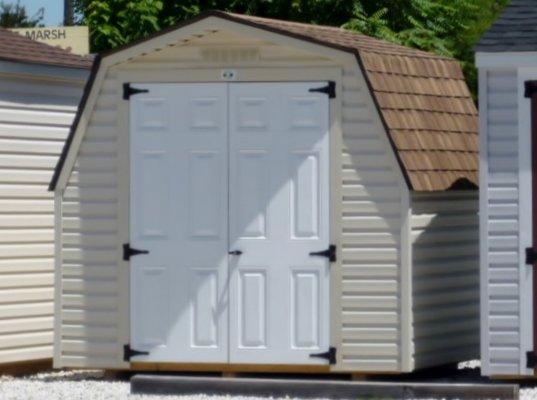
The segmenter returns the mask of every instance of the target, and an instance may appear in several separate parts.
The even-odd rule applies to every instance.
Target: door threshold
[[[251,372],[282,373],[330,373],[330,365],[286,364],[240,364],[218,363],[180,363],[158,362],[131,362],[131,371],[144,371],[189,372],[230,372],[247,373]]]

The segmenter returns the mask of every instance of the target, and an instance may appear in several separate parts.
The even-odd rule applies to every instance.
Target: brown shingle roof
[[[66,50],[33,40],[19,34],[0,27],[0,60],[37,64],[51,65],[64,67],[77,68],[89,68],[92,62],[91,58],[74,54]]]
[[[459,62],[453,59],[391,43],[339,28],[313,25],[219,12],[232,19],[284,33],[289,33],[303,39],[312,39],[317,42],[356,53],[377,104],[382,118],[411,188],[417,191],[439,191],[457,187],[478,185],[478,113],[465,81]]]
[[[313,25],[214,11],[205,13],[194,19],[178,26],[169,28],[145,40],[180,28],[208,17],[214,16],[353,53],[356,57],[370,88],[384,125],[410,189],[418,191],[440,191],[457,188],[475,187],[478,182],[478,122],[477,111],[468,89],[459,62],[453,59],[398,45],[339,28]],[[48,189],[54,190],[66,157],[93,80],[90,78],[76,118]],[[104,57],[140,43],[136,42],[105,54]],[[99,67],[100,58],[96,58],[93,75]]]

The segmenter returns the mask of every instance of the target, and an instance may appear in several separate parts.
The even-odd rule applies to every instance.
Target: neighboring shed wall
[[[6,75],[0,75],[0,363],[52,358],[53,328],[54,227],[53,222],[54,209],[53,194],[47,191],[48,183],[67,134],[81,94],[83,82],[51,81]]]
[[[412,236],[412,295],[414,358],[415,368],[422,368],[443,363],[447,364],[463,360],[471,360],[479,357],[479,241],[478,196],[477,191],[461,192],[427,193],[413,193],[411,202],[412,212],[411,226]]]
[[[283,67],[298,67],[300,72],[308,67],[334,65],[327,57],[314,56],[296,48],[279,46],[274,43],[255,41],[251,38],[218,32],[207,39],[193,39],[190,46],[168,48],[114,67],[114,72],[108,72],[82,143],[75,171],[69,179],[62,203],[62,222],[61,316],[61,330],[56,366],[87,367],[116,367],[121,365],[122,347],[128,338],[122,337],[120,323],[129,313],[128,306],[119,300],[118,281],[128,281],[128,270],[118,263],[118,198],[118,159],[125,156],[129,148],[118,148],[118,104],[122,103],[119,90],[124,74],[140,74],[164,81],[176,67],[216,67],[212,79],[219,80],[220,68],[230,65],[241,66],[233,54],[251,55],[251,59],[243,62],[251,68],[264,67],[255,73],[264,80],[277,79],[286,81]],[[331,287],[340,291],[340,304],[332,307],[332,319],[339,336],[331,340],[342,348],[338,355],[338,369],[362,371],[399,371],[403,369],[403,349],[408,343],[403,331],[402,315],[408,316],[408,310],[403,311],[401,288],[402,274],[401,238],[402,210],[407,202],[405,184],[365,83],[354,57],[345,54],[336,62],[343,66],[343,90],[337,95],[342,103],[341,115],[343,134],[342,158],[333,159],[334,166],[338,168],[343,182],[332,182],[342,193],[342,265],[332,267],[341,272],[340,281]],[[160,73],[154,68],[166,68],[168,73]],[[211,46],[218,46],[218,52],[211,51]]]
[[[483,217],[481,225],[482,279],[482,317],[484,373],[488,375],[507,375],[519,373],[520,346],[519,267],[518,235],[519,227],[518,176],[518,146],[517,71],[513,70],[480,70],[481,122],[482,132],[487,132],[481,143],[486,143],[486,147],[482,147],[482,174],[485,178],[486,185],[482,186],[480,191]]]

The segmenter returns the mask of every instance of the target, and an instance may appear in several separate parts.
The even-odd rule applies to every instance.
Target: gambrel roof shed
[[[457,60],[398,45],[339,28],[298,23],[214,11],[203,14],[198,18],[178,27],[173,27],[144,40],[148,41],[205,18],[213,16],[338,49],[355,54],[373,95],[387,132],[410,189],[418,191],[440,191],[470,185],[476,186],[478,181],[478,163],[477,112],[460,66]],[[72,141],[71,137],[67,142],[50,187],[54,189]],[[138,42],[102,55],[103,59],[131,47],[136,46]],[[96,58],[92,78],[100,65],[100,58]],[[89,79],[85,100],[91,89],[94,79]],[[71,136],[75,134],[78,123],[74,123]],[[85,101],[80,105],[79,114],[84,111]]]
[[[477,181],[476,110],[457,61],[340,29],[217,12],[210,13],[98,58],[75,122],[50,186],[55,191],[56,219],[56,367],[151,368],[165,362],[173,368],[226,369],[258,371],[403,372],[477,357],[478,346],[477,207],[476,189]],[[290,310],[288,318],[281,318],[281,310]]]

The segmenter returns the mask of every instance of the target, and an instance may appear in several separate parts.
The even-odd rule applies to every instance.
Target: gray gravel
[[[261,398],[254,397],[224,396],[209,396],[205,395],[189,396],[161,396],[129,395],[129,381],[110,380],[106,379],[102,371],[97,370],[93,371],[57,371],[44,373],[23,377],[0,376],[0,400],[108,400],[188,400],[264,400]],[[520,391],[520,400],[537,400],[537,381],[535,387],[526,387]],[[474,368],[476,364],[464,366],[468,368]]]
[[[132,400],[238,400],[258,400],[262,398],[235,396],[209,396],[205,395],[187,396],[163,396],[129,395],[130,386],[128,381],[106,380],[102,371],[56,371],[21,377],[0,376],[0,400],[7,400],[121,400],[125,399]]]

